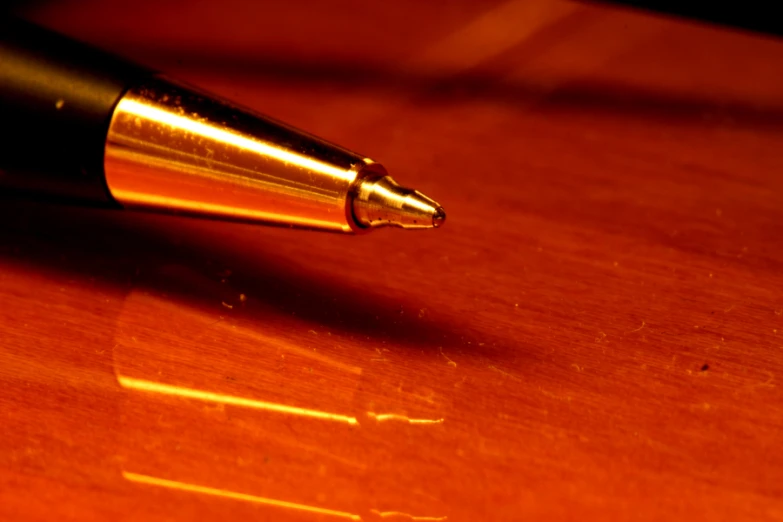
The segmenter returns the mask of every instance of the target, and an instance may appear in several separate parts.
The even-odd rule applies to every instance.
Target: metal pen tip
[[[407,229],[428,229],[441,227],[445,221],[446,215],[444,209],[436,202],[418,191],[400,186],[389,176],[364,179],[360,181],[352,203],[354,217],[361,227],[370,228],[389,226],[395,226]]]
[[[439,228],[445,223],[446,219],[446,215],[445,210],[441,207],[436,208],[436,213],[433,217],[433,228]]]

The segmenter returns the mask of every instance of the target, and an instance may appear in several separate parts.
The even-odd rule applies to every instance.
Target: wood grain
[[[9,201],[0,211],[0,517],[15,520],[532,520],[783,520],[783,240],[783,74],[783,42],[603,7],[558,2],[450,3],[258,2],[103,2],[87,0],[36,5],[28,17],[152,65],[381,160],[398,179],[440,200],[450,214],[446,227],[430,234],[389,231],[355,237]]]

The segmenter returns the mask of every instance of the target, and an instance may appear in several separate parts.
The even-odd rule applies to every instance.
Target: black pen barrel
[[[20,20],[0,18],[0,185],[73,200],[111,205],[113,201],[106,185],[103,162],[105,142],[114,107],[128,88],[150,74],[145,70],[106,53]]]

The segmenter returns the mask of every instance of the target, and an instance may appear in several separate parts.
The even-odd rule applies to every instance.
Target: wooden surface
[[[448,8],[421,2],[109,2],[86,0],[28,7],[29,17],[152,65],[376,158],[401,180],[440,200],[450,214],[445,228],[425,234],[390,231],[355,237],[5,201],[0,220],[0,520],[334,520],[395,521],[646,520],[783,520],[783,73],[783,42],[611,9],[562,2],[449,3]]]

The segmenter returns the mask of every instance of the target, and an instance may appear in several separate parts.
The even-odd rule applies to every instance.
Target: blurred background
[[[422,104],[466,97],[490,100],[510,108],[518,104],[547,102],[587,110],[649,112],[699,117],[711,111],[752,118],[764,104],[756,89],[766,91],[771,106],[778,90],[772,58],[777,58],[773,37],[750,57],[744,52],[747,42],[760,40],[746,28],[770,35],[780,32],[780,26],[765,2],[749,2],[739,6],[711,6],[703,8],[662,1],[589,2],[456,0],[443,5],[422,5],[418,2],[371,3],[347,1],[251,2],[241,0],[139,1],[128,7],[121,2],[92,0],[12,1],[5,9],[77,38],[100,46],[174,76],[205,82],[230,94],[245,94],[240,87],[226,87],[242,77],[245,84],[279,82],[295,89],[312,89],[308,97],[291,96],[303,109],[322,92],[343,94],[351,99],[351,108],[361,119],[361,92],[381,93],[382,97]],[[663,18],[656,12],[670,12],[723,25],[705,25],[682,18]],[[727,29],[739,31],[733,38],[715,38]],[[275,108],[266,103],[263,111],[275,113]],[[752,90],[753,103],[742,103]],[[624,57],[634,54],[633,63],[625,63]],[[275,98],[274,105],[287,103]]]

